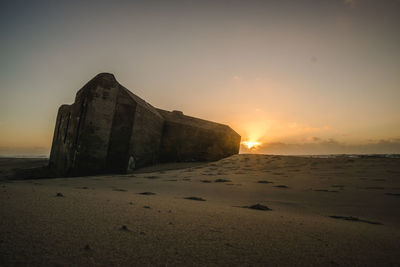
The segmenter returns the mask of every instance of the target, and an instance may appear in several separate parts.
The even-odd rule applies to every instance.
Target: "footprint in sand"
[[[343,185],[331,185],[331,187],[343,189],[345,186]]]
[[[185,197],[184,199],[190,200],[201,201],[206,201],[206,200],[200,197],[196,197],[192,196],[190,197]]]
[[[77,187],[77,189],[90,189],[88,187],[84,186],[82,187]]]
[[[335,190],[320,189],[319,189],[316,189],[312,191],[323,192],[327,192],[336,193],[340,191]]]
[[[151,176],[147,176],[144,178],[151,179],[157,179],[160,177],[152,175]]]
[[[362,222],[370,224],[379,225],[383,225],[382,223],[378,222],[370,221],[351,216],[341,216],[333,215],[328,217],[330,217],[330,218],[346,220],[349,221]]]
[[[124,189],[114,188],[113,191],[126,192],[128,191]]]
[[[232,182],[230,180],[224,179],[217,179],[213,182],[218,183]]]
[[[373,189],[380,190],[384,190],[384,187],[367,187],[364,189],[370,189],[368,190]]]
[[[393,196],[400,197],[400,193],[385,193],[385,195]]]
[[[273,209],[271,209],[267,206],[259,204],[254,204],[256,205],[246,206],[242,206],[242,208],[252,209],[254,210],[269,211]]]
[[[144,195],[155,195],[155,193],[151,192],[142,192],[137,194]]]
[[[122,225],[120,229],[122,231],[130,232],[130,231],[126,225]]]
[[[272,183],[273,183],[273,182],[265,180],[259,180],[261,181],[257,181],[257,183],[267,184]]]

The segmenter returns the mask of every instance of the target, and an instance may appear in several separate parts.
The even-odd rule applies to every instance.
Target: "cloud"
[[[242,147],[241,152],[246,153],[251,152],[255,153],[297,155],[303,155],[312,154],[316,155],[325,154],[396,154],[400,153],[400,138],[377,140],[364,144],[349,144],[338,141],[334,139],[322,139],[314,136],[311,142],[296,143],[274,142],[267,143],[260,145],[257,150],[249,151]]]
[[[292,130],[303,131],[307,132],[312,131],[330,130],[331,128],[330,126],[316,127],[315,127],[308,125],[304,125],[294,122],[287,124],[287,127]]]

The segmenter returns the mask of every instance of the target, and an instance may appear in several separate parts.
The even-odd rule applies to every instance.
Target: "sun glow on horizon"
[[[260,144],[261,146],[261,143],[256,141],[242,141],[241,144],[245,146],[249,149],[256,149]]]

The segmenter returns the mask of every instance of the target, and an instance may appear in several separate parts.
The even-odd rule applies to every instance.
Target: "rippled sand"
[[[342,265],[347,266],[387,266],[400,264],[400,158],[315,158],[241,154],[216,162],[200,164],[171,164],[149,167],[129,175],[95,176],[85,177],[26,180],[0,180],[0,265],[8,266],[21,265],[47,266],[62,265],[100,266],[157,265],[207,266],[212,265],[241,266],[245,265],[314,266]],[[16,163],[14,159],[2,159],[0,169],[3,174],[10,173],[6,166],[20,167],[30,161]]]

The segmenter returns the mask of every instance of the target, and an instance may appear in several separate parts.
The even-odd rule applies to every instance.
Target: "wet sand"
[[[372,157],[362,158],[309,158],[288,156],[250,155],[241,154],[213,163],[176,164],[160,165],[143,169],[133,174],[83,177],[0,181],[0,265],[7,266],[23,265],[44,266],[64,265],[95,266],[158,265],[203,266],[217,265],[234,266],[262,265],[281,266],[397,266],[400,262],[400,159]],[[0,169],[2,174],[26,163],[2,159]]]

